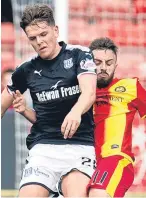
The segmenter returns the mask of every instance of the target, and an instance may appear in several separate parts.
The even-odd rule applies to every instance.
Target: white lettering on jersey
[[[52,100],[60,98],[62,98],[78,94],[80,93],[79,85],[74,85],[76,86],[66,87],[62,87],[59,89],[54,90],[50,91],[46,92],[48,91],[43,91],[40,93],[36,93],[36,95],[38,99],[38,101],[43,102]]]
[[[60,98],[59,91],[57,90],[53,91],[49,91],[49,92],[44,91],[41,93],[36,93],[36,95],[38,99],[38,101],[42,102],[52,100],[59,98]]]
[[[73,95],[80,93],[79,86],[80,85],[75,85],[77,86],[67,87],[69,88],[61,87],[61,93],[62,97],[65,97]]]

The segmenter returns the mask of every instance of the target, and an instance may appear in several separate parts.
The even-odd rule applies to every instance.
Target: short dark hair
[[[91,50],[92,51],[97,49],[98,50],[112,50],[113,52],[116,56],[117,58],[117,54],[118,48],[112,40],[106,37],[105,38],[101,38],[93,40],[90,45],[89,47]]]
[[[21,19],[20,26],[25,32],[25,28],[29,25],[33,24],[37,24],[37,22],[40,22],[45,21],[51,26],[55,26],[55,22],[53,14],[53,11],[48,5],[44,4],[33,4],[35,5],[30,5],[26,6],[25,11],[24,9]]]

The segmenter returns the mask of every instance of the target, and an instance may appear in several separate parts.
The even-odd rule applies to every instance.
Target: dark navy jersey
[[[95,74],[95,66],[93,60],[93,56],[88,48],[76,45],[68,45],[63,42],[58,43],[62,46],[61,50],[58,56],[51,60],[45,60],[38,56],[23,64],[16,68],[15,72],[12,75],[12,79],[11,84],[8,85],[8,90],[11,92],[18,90],[23,94],[29,88],[33,103],[33,107],[36,112],[37,120],[33,125],[31,129],[31,133],[27,136],[27,145],[28,149],[33,148],[31,147],[38,143],[51,144],[76,144],[93,145],[93,135],[94,125],[92,112],[92,108],[86,113],[82,116],[82,120],[80,125],[77,131],[71,139],[64,139],[61,130],[61,126],[65,117],[77,101],[80,94],[80,90],[77,78],[77,76],[86,73],[91,73]]]

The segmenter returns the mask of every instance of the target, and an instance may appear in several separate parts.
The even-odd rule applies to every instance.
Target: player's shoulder
[[[140,80],[138,79],[140,78],[136,77],[127,78],[129,77],[125,78],[119,78],[118,80],[119,82],[132,83],[136,83]]]
[[[90,52],[90,49],[88,47],[80,45],[67,44],[66,46],[66,50],[71,51],[85,52]]]
[[[130,87],[128,88],[134,88],[135,89],[136,88],[139,81],[139,78],[137,77],[128,77],[130,78],[126,77],[128,78],[121,78],[117,80],[115,84],[121,86],[122,87],[126,87],[124,88],[128,87],[126,88]]]
[[[38,58],[38,56],[33,56],[29,58],[22,62],[17,66],[15,71],[20,70],[24,70],[31,69],[31,68],[33,64]]]

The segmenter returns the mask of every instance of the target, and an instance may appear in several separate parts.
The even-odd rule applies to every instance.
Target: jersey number
[[[101,186],[104,182],[108,174],[107,170],[106,172],[105,170],[101,177],[98,177],[100,171],[97,171],[94,176],[93,179],[93,183],[100,184]]]
[[[87,165],[85,166],[93,167],[94,170],[96,167],[96,161],[86,157],[82,157],[82,165]]]

